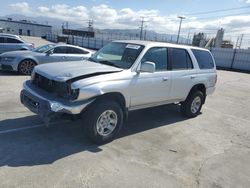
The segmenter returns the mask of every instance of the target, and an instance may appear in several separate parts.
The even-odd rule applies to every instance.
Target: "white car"
[[[190,118],[199,115],[202,106],[205,102],[206,96],[214,92],[217,79],[216,66],[213,58],[211,54],[208,50],[195,47],[164,43],[141,41],[114,41],[101,49],[88,60],[81,64],[77,63],[56,63],[37,66],[31,76],[31,80],[24,83],[24,88],[21,92],[21,102],[32,111],[38,114],[47,122],[55,115],[62,114],[80,115],[83,119],[83,125],[89,138],[96,143],[101,144],[109,142],[117,135],[128,115],[129,111],[151,107],[175,103],[180,105],[182,113]]]

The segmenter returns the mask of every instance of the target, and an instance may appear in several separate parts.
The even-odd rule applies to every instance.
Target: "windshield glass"
[[[111,42],[95,53],[90,59],[91,60],[95,62],[112,66],[120,68],[127,69],[131,67],[141,52],[143,50],[144,46],[135,44],[124,43],[116,42]]]
[[[36,48],[33,50],[34,52],[43,53],[54,47],[56,45],[51,44],[47,44],[47,45],[40,46]]]

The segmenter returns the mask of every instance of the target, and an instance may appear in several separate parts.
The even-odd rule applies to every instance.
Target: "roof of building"
[[[53,27],[50,25],[40,24],[36,23],[26,22],[24,21],[12,20],[0,19],[0,21],[6,22],[17,23],[31,25],[39,26],[46,27]]]

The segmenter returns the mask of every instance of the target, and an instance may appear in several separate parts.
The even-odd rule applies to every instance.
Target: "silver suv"
[[[88,137],[96,143],[101,144],[109,142],[117,135],[127,117],[129,111],[174,103],[180,105],[181,111],[186,117],[195,117],[199,114],[203,104],[205,103],[206,96],[214,92],[217,79],[217,75],[214,60],[211,54],[208,50],[195,47],[153,42],[139,41],[115,41],[107,45],[94,54],[91,58],[81,64],[77,63],[55,63],[36,66],[33,72],[30,80],[24,83],[24,88],[21,92],[21,102],[33,112],[39,114],[47,123],[54,115],[63,114],[80,115]]]
[[[0,54],[5,52],[19,50],[29,50],[33,48],[33,44],[27,43],[20,37],[16,35],[6,34],[0,34]]]

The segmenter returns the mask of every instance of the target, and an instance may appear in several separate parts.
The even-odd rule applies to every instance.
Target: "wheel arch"
[[[95,97],[95,101],[88,106],[90,106],[94,105],[100,101],[101,100],[112,100],[118,103],[121,107],[123,111],[125,119],[124,117],[124,119],[125,121],[128,117],[128,111],[126,105],[126,100],[123,94],[119,92],[112,92],[108,93],[105,93],[101,95]],[[88,110],[89,107],[87,107],[87,108],[83,110],[83,112],[87,110]]]
[[[205,84],[201,83],[194,85],[191,89],[187,97],[188,98],[193,92],[197,91],[201,91],[202,92],[204,97],[203,104],[205,103],[206,95],[206,88]]]

